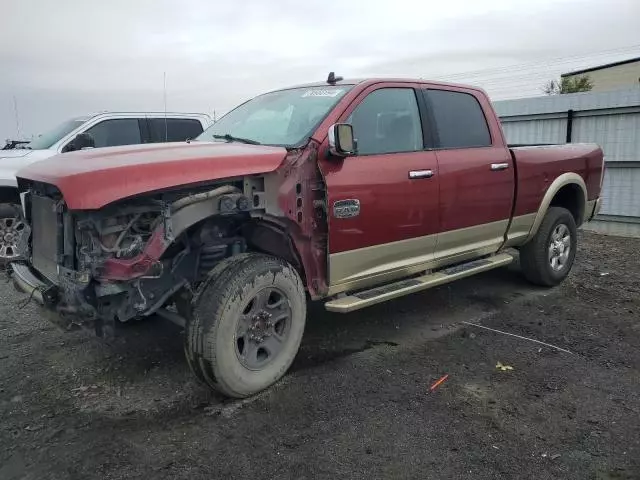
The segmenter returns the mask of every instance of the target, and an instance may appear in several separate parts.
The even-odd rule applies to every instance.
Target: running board
[[[325,308],[329,311],[343,313],[347,313],[389,300],[438,286],[463,278],[509,264],[513,261],[513,256],[503,253],[494,256],[456,265],[428,274],[419,277],[402,280],[332,300],[325,303]]]

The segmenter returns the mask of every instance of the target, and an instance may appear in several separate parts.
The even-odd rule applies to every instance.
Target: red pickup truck
[[[603,153],[597,145],[508,147],[487,94],[473,87],[416,80],[388,79],[344,80],[331,74],[326,82],[288,88],[261,95],[237,107],[204,132],[195,142],[119,147],[62,154],[22,169],[18,175],[26,222],[19,241],[23,261],[11,264],[16,285],[42,304],[63,326],[92,325],[99,335],[112,335],[119,323],[159,314],[185,327],[185,357],[198,379],[229,396],[244,397],[268,387],[286,372],[298,351],[305,324],[307,299],[324,300],[328,311],[348,312],[510,263],[517,248],[524,275],[534,283],[553,287],[568,275],[576,254],[576,228],[597,214],[603,177]]]

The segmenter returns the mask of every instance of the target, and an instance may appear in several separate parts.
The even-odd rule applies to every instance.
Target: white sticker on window
[[[342,93],[343,89],[315,89],[311,90],[308,90],[302,94],[302,98],[313,97],[335,97]]]

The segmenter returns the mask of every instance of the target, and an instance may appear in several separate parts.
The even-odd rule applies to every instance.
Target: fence
[[[545,143],[590,142],[599,144],[603,149],[606,161],[606,172],[603,187],[603,204],[600,214],[588,227],[607,233],[640,236],[640,88],[607,92],[589,92],[493,102],[494,106],[501,119],[508,143]]]

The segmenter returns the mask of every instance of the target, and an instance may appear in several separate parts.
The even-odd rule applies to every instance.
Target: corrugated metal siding
[[[564,143],[566,136],[566,119],[550,119],[546,120],[503,121],[503,129],[508,142],[513,144],[530,143]]]
[[[603,202],[601,214],[608,215],[636,217],[640,218],[640,168],[615,168],[606,170],[603,186]]]
[[[608,161],[640,161],[640,112],[631,114],[619,114],[578,117],[574,118],[572,142],[595,142],[602,147]]]
[[[598,143],[603,149],[608,164],[603,186],[603,206],[599,217],[607,222],[595,222],[610,225],[610,221],[634,223],[634,232],[640,223],[640,88],[606,92],[587,92],[575,94],[550,96],[494,102],[494,106],[502,121],[508,143],[563,143],[566,139],[568,110],[573,110],[572,142]]]
[[[583,111],[610,108],[617,109],[632,106],[640,106],[640,88],[631,88],[633,89],[618,90],[607,92],[585,92],[573,94],[557,95],[500,101],[494,102],[494,107],[499,117],[510,117],[526,115],[538,115],[556,112],[565,112],[570,109],[577,111]]]

